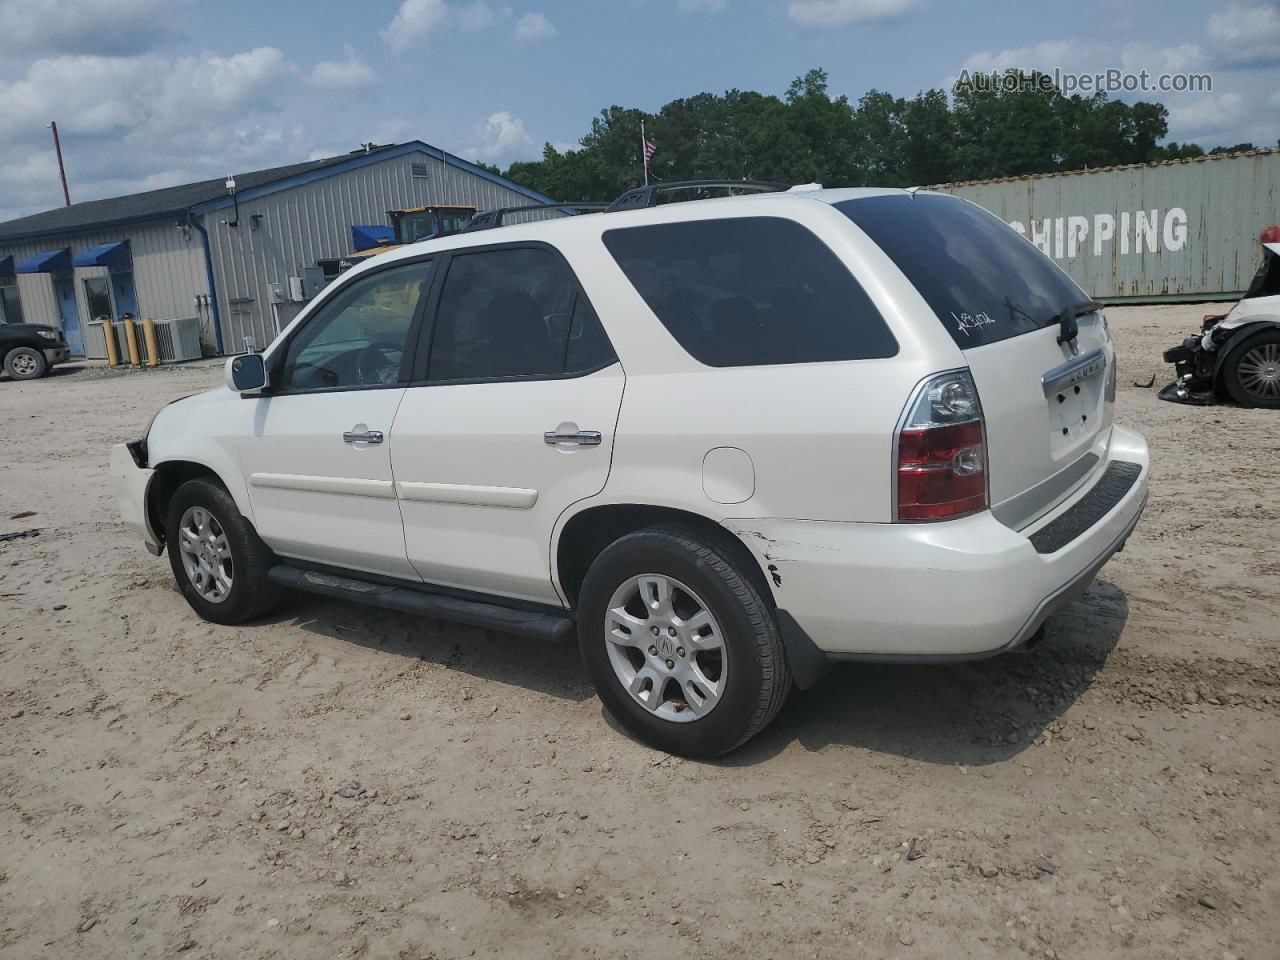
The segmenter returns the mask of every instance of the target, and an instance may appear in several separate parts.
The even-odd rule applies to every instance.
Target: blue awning
[[[362,250],[371,249],[394,242],[394,232],[391,227],[379,225],[354,225],[351,227],[354,250]]]
[[[74,267],[105,266],[111,268],[130,267],[132,263],[129,240],[120,242],[100,244],[85,251],[75,257],[73,263]]]
[[[12,256],[0,256],[0,278],[8,278],[13,277],[15,272],[14,267],[14,260]]]
[[[67,271],[71,270],[71,256],[69,247],[56,250],[46,251],[24,261],[18,262],[15,268],[16,273],[30,274],[35,273],[50,273]]]

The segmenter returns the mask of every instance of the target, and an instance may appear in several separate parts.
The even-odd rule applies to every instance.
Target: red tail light
[[[900,430],[897,440],[896,493],[898,521],[926,521],[948,519],[981,510],[988,506],[984,425],[976,388],[968,371],[956,371],[931,378],[922,386]]]

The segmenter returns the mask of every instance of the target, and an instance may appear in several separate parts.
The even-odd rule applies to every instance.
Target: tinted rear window
[[[1055,263],[1002,221],[975,205],[953,197],[930,194],[865,197],[835,204],[887,254],[915,286],[962,349],[998,341],[1054,324],[1063,311],[1091,300]]]
[[[682,222],[612,230],[602,236],[606,247],[659,320],[690,355],[709,366],[767,365],[891,357],[898,347],[886,324],[857,281],[824,243],[799,224],[782,218],[756,217]]]

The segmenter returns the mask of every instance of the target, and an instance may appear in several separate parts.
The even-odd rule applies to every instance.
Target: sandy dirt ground
[[[1147,433],[1154,457],[1151,506],[1125,551],[1110,562],[1086,597],[1050,622],[1047,641],[1033,653],[955,667],[847,666],[791,701],[766,733],[721,763],[687,762],[634,744],[604,716],[574,650],[299,596],[265,622],[235,629],[200,623],[173,588],[166,560],[152,558],[118,524],[106,473],[109,444],[135,437],[162,403],[219,383],[220,367],[206,364],[129,375],[72,366],[34,384],[0,382],[0,534],[39,527],[39,535],[0,542],[0,957],[220,957],[849,957],[1274,958],[1280,955],[1280,778],[1275,759],[1280,736],[1280,413],[1164,404],[1154,394],[1170,375],[1158,352],[1197,324],[1203,307],[1114,308],[1109,314],[1122,357],[1118,418]]]

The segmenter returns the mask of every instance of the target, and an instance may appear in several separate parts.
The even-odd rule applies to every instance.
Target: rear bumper
[[[1148,495],[1149,457],[1145,441],[1137,433],[1115,426],[1107,461],[1095,476],[1100,479],[1113,464],[1134,464],[1139,473],[1107,509],[1093,511],[1096,520],[1065,543],[1042,537],[1037,542],[1057,549],[1039,553],[1032,538],[1068,516],[1098,485],[1097,478],[1031,527],[1017,532],[999,523],[990,512],[936,524],[876,524],[775,520],[729,521],[725,523],[754,551],[773,583],[777,606],[811,646],[828,659],[915,660],[965,660],[994,655],[1022,644],[1052,615],[1083,594],[1103,564],[1122,547],[1140,517]]]
[[[109,467],[112,485],[118,502],[124,524],[142,539],[148,551],[158,556],[163,550],[163,541],[152,528],[147,509],[147,493],[155,470],[137,467],[127,444],[117,444],[112,447]]]

